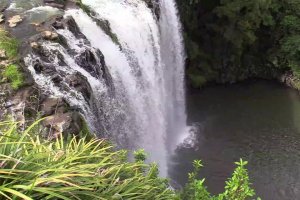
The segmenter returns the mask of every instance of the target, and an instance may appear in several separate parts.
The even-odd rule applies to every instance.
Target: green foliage
[[[221,200],[225,199],[232,200],[243,200],[254,196],[255,194],[254,190],[250,187],[249,178],[247,170],[245,167],[246,166],[248,162],[241,159],[240,160],[240,161],[234,163],[238,166],[237,167],[234,172],[232,178],[231,178],[226,182],[225,191],[225,192],[217,197]]]
[[[300,18],[298,16],[292,15],[288,15],[284,17],[281,23],[281,26],[287,31],[300,31],[300,27],[299,26],[300,22]]]
[[[4,69],[3,76],[9,80],[13,89],[17,90],[18,89],[23,85],[24,79],[22,74],[19,69],[17,65],[12,64],[8,66]]]
[[[195,88],[202,88],[205,84],[207,81],[205,77],[201,75],[197,74],[189,74],[189,77],[191,81],[192,86]]]
[[[192,83],[197,82],[202,83],[197,78],[199,74],[209,81],[214,81],[219,83],[232,82],[254,77],[263,78],[277,78],[283,74],[292,72],[299,80],[300,76],[299,40],[300,30],[300,18],[298,14],[300,11],[300,0],[254,0],[250,1],[238,0],[204,0],[200,1],[186,0],[177,0],[178,6],[184,26],[188,60],[188,69],[193,68],[192,73],[188,77]]]
[[[157,166],[153,165],[147,165],[140,162],[130,163],[125,161],[126,155],[126,151],[114,151],[112,147],[104,140],[100,139],[94,139],[88,140],[84,138],[79,139],[74,137],[66,141],[62,138],[55,141],[48,141],[35,134],[34,128],[37,122],[23,132],[19,132],[17,123],[5,122],[1,122],[0,149],[0,199],[62,199],[66,200],[75,199],[110,199],[162,199],[169,200],[177,198],[175,193],[169,189],[164,179],[157,178]],[[140,171],[141,168],[148,170]]]
[[[203,166],[200,160],[196,160],[193,162],[194,170],[194,171],[188,174],[189,180],[189,181],[184,189],[183,193],[181,194],[181,198],[187,200],[211,200],[212,198],[212,197],[205,186],[204,185],[205,179],[198,180],[197,178],[196,178],[200,170]]]
[[[200,180],[196,178],[200,170],[203,166],[200,160],[195,160],[193,164],[195,170],[191,173],[189,173],[189,181],[181,194],[181,198],[187,200],[246,200],[254,197],[256,192],[250,187],[249,176],[246,168],[247,162],[240,159],[240,161],[235,163],[237,166],[231,178],[226,182],[225,190],[223,193],[214,196],[210,194],[204,184],[205,178]]]
[[[89,15],[91,15],[91,8],[90,7],[85,5],[85,4],[82,3],[82,0],[76,0],[76,4],[85,12]]]
[[[1,49],[5,50],[7,54],[10,59],[16,59],[18,50],[19,42],[15,39],[9,36],[7,32],[1,29],[0,30],[0,49]]]
[[[147,156],[146,151],[145,153],[144,149],[139,149],[141,150],[134,151],[134,157],[136,162],[144,162],[146,160]]]

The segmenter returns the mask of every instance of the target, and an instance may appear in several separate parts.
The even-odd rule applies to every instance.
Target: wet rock
[[[20,127],[24,127],[25,123],[25,108],[31,106],[28,102],[28,101],[33,93],[33,91],[31,87],[27,87],[19,90],[11,96],[8,102],[10,102],[7,104],[7,108],[9,108],[9,111],[15,120],[19,122]]]
[[[44,67],[38,62],[36,62],[33,66],[33,67],[37,74],[39,74],[43,71]]]
[[[62,9],[66,6],[64,4],[65,2],[66,1],[58,0],[44,0],[45,5],[50,6],[57,8]]]
[[[48,117],[43,121],[43,125],[46,127],[50,130],[48,136],[49,139],[53,139],[57,138],[62,134],[78,134],[83,126],[83,122],[82,118],[80,114],[76,112],[66,112],[68,113],[56,114]]]
[[[30,44],[31,48],[36,49],[37,49],[41,46],[36,42],[31,42]]]
[[[0,24],[5,21],[4,15],[2,14],[0,14]]]
[[[58,34],[54,32],[50,31],[43,31],[41,34],[44,39],[49,40],[54,40],[58,39]]]
[[[98,64],[96,59],[95,56],[91,50],[87,49],[85,51],[81,53],[77,58],[76,56],[76,63],[87,71],[93,76],[95,77],[99,77],[101,76],[101,72],[99,71],[99,67],[96,65]]]
[[[0,49],[0,60],[4,60],[7,59],[6,51],[2,49]]]
[[[60,21],[56,21],[53,23],[53,27],[56,29],[63,29],[64,27],[63,23]]]
[[[48,116],[60,113],[64,113],[66,112],[68,108],[67,104],[62,100],[64,99],[58,98],[47,98],[42,102],[41,107],[41,113],[43,117],[46,116]]]
[[[64,23],[65,23],[67,28],[77,37],[81,36],[83,35],[80,30],[76,22],[72,17],[67,17],[69,18],[66,18]]]
[[[153,12],[156,16],[158,20],[160,17],[160,11],[159,0],[144,0],[144,1]]]
[[[20,21],[21,23],[23,19],[22,18],[20,15],[16,15],[12,17],[8,20],[9,26],[10,27],[12,28],[17,26],[18,23],[19,25]]]
[[[9,96],[13,93],[13,89],[12,89],[10,84],[6,83],[8,84],[1,84],[0,87],[0,120],[4,120],[4,118],[8,113],[9,109],[8,111],[9,105],[7,104],[9,104],[8,100]]]
[[[75,74],[70,75],[66,77],[66,81],[69,86],[74,88],[77,91],[81,93],[87,102],[89,102],[91,98],[92,94],[92,90],[90,85],[87,79],[83,75],[79,73],[75,73]]]
[[[60,75],[56,74],[52,76],[51,79],[54,83],[55,84],[57,85],[63,81],[63,79]]]

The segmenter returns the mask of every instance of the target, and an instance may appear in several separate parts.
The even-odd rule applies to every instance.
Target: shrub
[[[240,161],[235,163],[237,167],[234,171],[232,177],[226,182],[225,191],[218,195],[214,196],[210,194],[204,184],[205,178],[200,180],[196,178],[201,167],[203,167],[201,161],[195,160],[193,164],[194,166],[194,172],[189,173],[189,181],[181,194],[181,198],[187,200],[242,200],[251,199],[255,196],[255,192],[250,186],[249,178],[247,170],[245,167],[247,164],[247,162],[240,159]],[[261,200],[258,197],[257,200]]]

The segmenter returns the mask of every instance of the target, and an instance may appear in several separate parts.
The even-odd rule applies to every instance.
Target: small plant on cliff
[[[17,65],[11,64],[6,67],[3,73],[3,76],[9,80],[13,89],[17,90],[18,89],[23,85],[24,80],[23,75],[20,71]]]

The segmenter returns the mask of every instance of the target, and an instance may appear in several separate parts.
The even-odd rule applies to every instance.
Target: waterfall
[[[160,0],[160,6],[161,13],[157,17],[143,0],[82,0],[92,11],[90,16],[81,10],[73,9],[65,11],[65,18],[73,17],[83,36],[79,38],[76,34],[66,28],[57,30],[58,34],[64,38],[67,46],[61,45],[56,43],[46,42],[41,46],[52,55],[51,62],[55,69],[63,78],[78,73],[85,77],[89,84],[93,95],[88,102],[84,96],[67,84],[63,87],[53,83],[53,78],[44,74],[37,73],[34,66],[37,59],[45,65],[46,63],[34,55],[28,55],[25,61],[37,84],[47,93],[54,96],[63,96],[71,106],[77,106],[87,119],[90,125],[102,136],[109,137],[121,147],[132,149],[142,148],[149,152],[149,160],[157,162],[160,167],[161,174],[167,176],[167,160],[168,150],[173,150],[181,133],[186,129],[184,82],[184,52],[181,34],[181,29],[174,0]],[[78,60],[87,51],[97,61],[92,67],[83,68]],[[97,67],[101,67],[102,72],[98,73]],[[103,77],[109,77],[107,82]],[[173,147],[167,149],[168,145]]]
[[[182,35],[181,34],[181,25],[178,16],[178,12],[176,6],[175,0],[161,0],[160,3],[161,14],[159,23],[161,32],[160,40],[161,52],[162,59],[165,76],[165,83],[167,104],[164,106],[167,108],[168,132],[168,138],[167,145],[170,151],[172,151],[176,148],[179,143],[183,142],[184,137],[189,133],[189,128],[186,124],[186,120],[187,118],[186,114],[185,91],[185,71],[184,66],[185,54]]]

